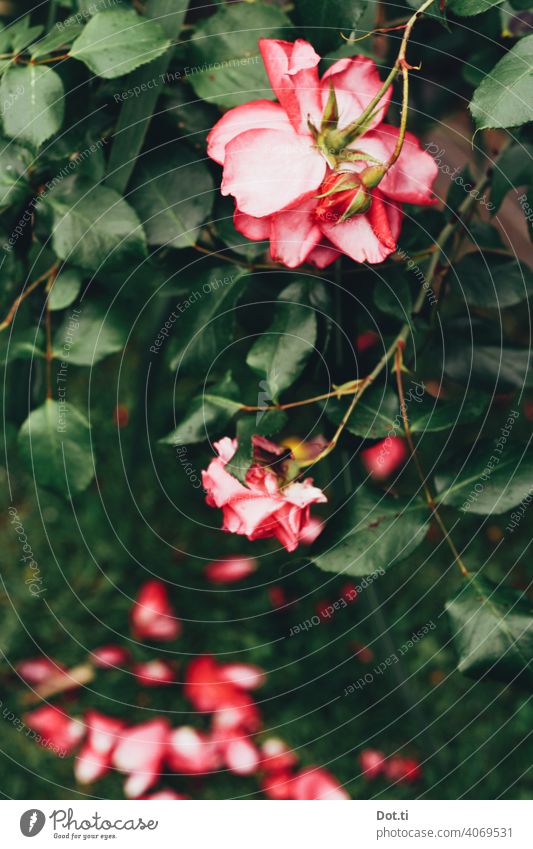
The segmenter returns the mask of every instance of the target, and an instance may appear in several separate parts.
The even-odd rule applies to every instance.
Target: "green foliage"
[[[61,259],[90,271],[100,270],[104,264],[108,269],[119,268],[142,259],[146,254],[146,238],[137,214],[119,194],[109,188],[72,177],[66,179],[48,193],[42,202],[43,206],[52,213],[53,223],[52,239],[55,252]]]
[[[205,164],[197,159],[193,153],[183,146],[173,144],[170,149],[157,150],[141,160],[134,176],[129,199],[143,222],[149,244],[182,248],[195,244],[202,225],[211,211],[214,188],[212,178]]]
[[[467,577],[456,594],[446,606],[459,659],[458,670],[474,678],[487,677],[506,682],[515,682],[520,679],[533,680],[533,610],[527,598],[517,591],[499,586],[477,575]]]
[[[462,297],[469,304],[487,308],[496,308],[500,309],[515,305],[528,298],[533,291],[533,272],[527,265],[509,257],[491,256],[479,253],[466,255],[454,268],[454,284],[459,290]],[[505,280],[505,286],[500,286],[501,280]]]
[[[533,66],[533,36],[527,36],[519,41],[497,64],[477,88],[470,104],[470,109],[478,130],[488,128],[503,128],[519,126],[533,119],[533,96],[531,84],[531,77]]]
[[[314,563],[325,571],[354,576],[365,576],[376,572],[387,571],[409,556],[423,540],[427,530],[429,518],[428,509],[424,502],[413,499],[412,501],[383,497],[377,500],[369,493],[358,490],[329,523],[326,531],[319,539],[316,550],[310,556]]]
[[[325,52],[341,45],[341,33],[348,39],[352,33],[357,33],[357,26],[368,5],[368,0],[297,0],[296,5],[297,16],[302,23],[305,37],[314,45],[317,50]]]
[[[220,382],[208,387],[198,396],[192,399],[189,405],[185,416],[173,431],[160,442],[173,445],[200,443],[217,435],[223,434],[224,429],[243,405],[239,402],[239,389],[229,371]]]
[[[93,299],[79,305],[74,322],[68,313],[56,332],[54,340],[54,355],[59,361],[68,358],[69,363],[79,366],[91,366],[110,355],[124,349],[128,336],[128,327],[122,315],[117,307],[109,309],[104,304]]]
[[[204,269],[202,265],[188,273],[188,292],[173,311],[173,320],[178,332],[175,337],[176,343],[170,365],[172,370],[177,369],[179,373],[211,369],[215,360],[231,343],[235,304],[242,295],[246,284],[244,278],[246,273],[242,268],[227,264]],[[188,321],[182,320],[189,310]]]
[[[450,460],[447,465],[436,477],[436,481],[440,503],[483,515],[505,513],[525,499],[530,493],[532,488],[531,481],[532,468],[527,446],[510,444],[502,448],[502,442],[496,444],[484,443],[477,446],[473,457]]]
[[[10,67],[3,76],[0,85],[0,99],[2,104],[3,124],[4,134],[20,141],[24,141],[36,148],[57,132],[62,127],[64,112],[64,90],[60,76],[52,69],[34,65],[28,65],[24,67]]]
[[[55,278],[50,292],[48,304],[51,311],[60,311],[71,305],[77,298],[82,285],[82,276],[80,270],[73,268],[63,268]]]
[[[33,410],[21,427],[18,439],[21,458],[31,476],[38,485],[52,490],[67,500],[86,489],[94,476],[94,472],[89,423],[83,415],[72,405],[47,399],[43,405]]]
[[[188,79],[197,96],[226,108],[232,107],[253,99],[274,99],[260,55],[257,43],[260,38],[290,39],[293,28],[290,21],[283,12],[274,6],[259,3],[238,6],[230,5],[222,6],[214,15],[199,23],[194,36],[190,42],[190,65]]]
[[[258,375],[266,380],[273,401],[277,400],[280,394],[291,386],[301,374],[314,350],[317,334],[317,316],[310,300],[311,284],[307,281],[295,281],[282,291],[279,296],[272,324],[255,342],[248,353],[247,363]]]
[[[5,140],[1,140],[0,159],[0,213],[7,211],[10,207],[18,209],[28,193],[29,189],[27,170],[32,160],[31,152],[14,142],[9,143]]]
[[[504,0],[451,0],[450,4],[447,4],[450,11],[459,16],[470,17],[486,12],[492,8],[501,4]]]
[[[81,61],[94,73],[103,78],[111,79],[128,73],[158,57],[168,49],[171,42],[160,25],[155,21],[144,19],[131,10],[120,9],[101,12],[92,17],[70,48],[70,56]]]

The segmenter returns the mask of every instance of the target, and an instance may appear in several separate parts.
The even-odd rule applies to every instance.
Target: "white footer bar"
[[[372,846],[387,848],[424,849],[443,847],[478,847],[482,849],[531,849],[533,845],[533,803],[526,801],[436,801],[390,802],[362,801],[338,802],[210,801],[3,801],[0,808],[2,847],[35,847],[86,845],[128,847],[207,849],[288,849],[299,847],[325,849],[334,846],[344,849],[367,849]]]

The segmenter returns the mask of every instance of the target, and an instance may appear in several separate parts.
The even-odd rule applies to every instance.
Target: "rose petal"
[[[207,154],[219,164],[224,165],[226,145],[241,133],[253,129],[270,129],[291,130],[291,125],[285,111],[280,105],[267,100],[256,100],[230,109],[212,128],[207,138]]]
[[[357,262],[380,263],[391,253],[394,248],[386,247],[374,233],[367,215],[358,214],[342,223],[333,224],[326,222],[321,222],[321,229],[334,245]],[[401,210],[392,202],[387,203],[387,213],[392,237],[396,240],[400,234],[402,215]]]
[[[250,130],[241,134],[227,145],[224,173],[221,191],[223,195],[233,195],[240,211],[257,218],[267,216],[307,199],[320,186],[326,170],[326,163],[317,151],[313,149],[309,141],[288,132],[272,130]]]
[[[302,264],[320,240],[322,234],[313,217],[313,211],[316,206],[316,200],[312,198],[295,208],[272,215],[270,236],[271,240],[270,251],[273,260],[282,262],[290,268],[294,268]]]
[[[340,59],[325,72],[321,80],[323,108],[326,104],[331,82],[335,90],[339,112],[339,120],[338,125],[341,129],[356,120],[379,90],[382,84],[375,62],[368,57],[356,56],[357,57]],[[393,88],[389,86],[381,101],[374,117],[370,123],[369,128],[377,126],[383,119],[388,108]]]
[[[309,117],[316,123],[320,121],[322,108],[317,67],[320,61],[320,57],[309,43],[301,39],[291,42],[272,39],[260,39],[258,43],[269,79],[273,90],[296,131],[309,136],[307,121]]]
[[[379,189],[390,198],[398,202],[425,205],[434,203],[435,199],[432,193],[432,186],[438,172],[437,164],[429,153],[421,148],[418,139],[411,133],[407,131],[401,153],[397,161],[379,184]],[[378,128],[362,137],[356,146],[384,163],[394,151],[399,132],[399,128],[386,124],[381,124]]]

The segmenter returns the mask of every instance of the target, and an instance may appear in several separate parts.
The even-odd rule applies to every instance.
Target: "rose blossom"
[[[232,195],[236,203],[234,222],[237,230],[251,240],[269,240],[272,258],[292,268],[306,261],[323,268],[343,253],[359,262],[380,263],[395,249],[401,227],[403,203],[428,205],[434,202],[430,189],[439,169],[430,155],[421,149],[417,138],[407,131],[399,157],[386,173],[381,167],[393,154],[400,130],[384,122],[392,91],[390,86],[366,122],[350,134],[351,128],[382,86],[374,60],[361,56],[339,59],[319,79],[317,67],[321,59],[310,44],[298,38],[294,43],[272,39],[259,39],[259,47],[273,91],[280,103],[259,99],[229,110],[212,129],[208,138],[208,155],[223,167],[222,195]]]
[[[211,461],[207,470],[202,472],[203,485],[207,493],[206,499],[207,505],[222,508],[223,512],[222,530],[243,535],[251,540],[274,537],[290,552],[294,551],[308,530],[310,522],[310,504],[327,501],[326,497],[320,489],[312,485],[312,478],[307,478],[301,482],[292,482],[281,489],[277,475],[269,469],[257,464],[252,465],[246,476],[246,485],[230,474],[226,469],[237,449],[237,440],[226,437],[213,445],[219,456]]]

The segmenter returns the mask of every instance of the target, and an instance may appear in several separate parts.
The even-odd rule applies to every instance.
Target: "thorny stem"
[[[57,272],[57,263],[54,263],[54,265],[30,284],[24,292],[15,299],[5,319],[0,324],[0,332],[6,329],[11,323],[17,311],[18,307],[31,293],[38,286],[44,282],[49,280],[51,276]]]
[[[365,122],[372,114],[375,108],[380,102],[389,86],[396,78],[401,68],[404,72],[404,82],[408,67],[406,60],[406,51],[408,42],[414,25],[421,16],[432,4],[435,0],[425,0],[418,10],[409,19],[405,27],[398,55],[394,64],[386,79],[379,90],[358,118],[355,124],[359,127],[364,126]]]
[[[427,482],[427,477],[424,471],[417,453],[412,436],[409,423],[403,385],[402,374],[404,343],[398,343],[395,353],[395,363],[396,379],[402,419],[404,431],[407,443],[423,488],[424,496],[434,518],[442,532],[445,539],[463,576],[468,578],[470,574],[454,543],[446,526],[441,517],[436,503]]]
[[[53,352],[52,329],[52,318],[49,300],[49,295],[57,273],[57,268],[54,268],[49,275],[46,287],[46,291],[48,295],[45,307],[46,325],[46,367],[47,399],[52,399],[52,372]]]
[[[249,405],[242,405],[240,409],[246,412],[255,412],[273,410],[284,410],[305,405],[334,397],[341,397],[355,393],[359,391],[360,386],[363,381],[358,379],[336,387],[330,392],[293,402],[282,404],[255,406]]]

